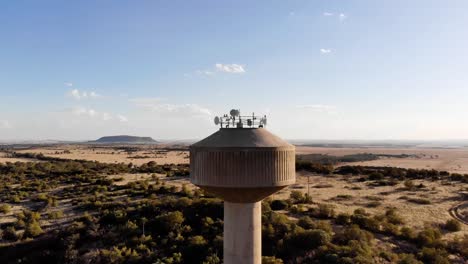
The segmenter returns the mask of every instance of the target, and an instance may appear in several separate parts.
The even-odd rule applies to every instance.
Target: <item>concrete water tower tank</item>
[[[231,110],[230,114],[215,118],[215,123],[221,127],[218,131],[206,138],[190,146],[190,156],[191,182],[199,187],[224,199],[224,264],[261,264],[261,200],[289,185],[295,183],[295,147],[266,130],[266,117],[246,116],[240,116],[239,110]]]

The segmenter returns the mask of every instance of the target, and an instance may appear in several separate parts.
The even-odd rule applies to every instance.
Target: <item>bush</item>
[[[439,239],[443,236],[438,228],[432,228],[430,227],[425,229],[418,233],[416,240],[417,244],[421,247],[426,246],[438,246],[442,243]]]
[[[340,232],[339,232],[335,235],[334,239],[336,243],[341,244],[343,245],[348,244],[349,241],[353,240],[362,242],[367,244],[373,239],[373,235],[369,232],[361,229],[357,225],[353,225],[351,226],[346,228]]]
[[[399,225],[404,224],[404,221],[402,217],[398,215],[395,209],[388,209],[385,214],[385,216],[388,222],[392,224]]]
[[[33,221],[29,223],[28,223],[25,228],[24,237],[32,237],[32,238],[36,237],[40,235],[44,232],[38,222],[34,221]]]
[[[277,210],[284,210],[288,208],[288,203],[286,201],[282,200],[273,200],[271,203],[271,209],[276,211]]]
[[[451,232],[456,232],[461,230],[461,225],[457,220],[453,219],[448,219],[450,220],[447,220],[444,226],[444,229]]]
[[[454,240],[448,243],[448,249],[449,247],[452,251],[460,253],[460,254],[466,258],[468,258],[468,235],[465,234],[462,238],[457,237],[456,236]]]
[[[326,231],[315,229],[317,230],[307,230],[300,232],[295,233],[291,236],[290,241],[286,241],[287,246],[292,246],[297,249],[304,250],[308,250],[315,249],[328,243],[329,243],[331,238],[329,233],[325,232]]]
[[[443,264],[450,264],[450,262],[448,258],[448,254],[446,250],[444,249],[430,248],[424,247],[418,254],[419,259],[421,259],[424,263]]]
[[[296,204],[298,203],[302,203],[304,200],[304,196],[302,192],[300,191],[295,190],[291,191],[290,195],[290,199],[292,203]]]
[[[260,263],[265,264],[282,264],[284,263],[282,259],[279,259],[273,256],[263,256],[262,258],[262,262]]]
[[[347,225],[351,223],[351,215],[345,213],[341,213],[337,215],[336,220],[335,220],[337,224],[343,225]]]
[[[3,238],[4,240],[13,241],[17,241],[19,238],[17,234],[16,233],[16,229],[12,226],[8,226],[3,232]]]
[[[413,229],[408,227],[402,227],[400,230],[400,235],[403,239],[408,240],[412,240],[416,237],[415,233]]]
[[[298,219],[297,225],[305,229],[313,229],[315,226],[315,224],[313,220],[308,216],[304,216]]]
[[[57,219],[62,218],[64,214],[63,215],[63,211],[59,211],[61,210],[57,211],[51,212],[48,214],[48,218],[51,219]]]
[[[412,190],[415,186],[413,181],[411,180],[406,180],[404,183],[404,185],[407,189]]]
[[[4,204],[0,206],[0,213],[7,214],[11,211],[11,206],[7,204]]]
[[[329,204],[319,204],[318,206],[317,215],[318,217],[325,218],[333,218],[335,215],[334,206]]]
[[[421,261],[417,260],[413,254],[401,254],[399,255],[400,261],[399,259],[398,264],[424,264]]]

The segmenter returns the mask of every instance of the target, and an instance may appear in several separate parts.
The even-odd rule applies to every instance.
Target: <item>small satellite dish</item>
[[[230,111],[230,115],[234,117],[239,116],[239,110],[233,109]]]
[[[220,119],[217,115],[214,119],[214,122],[217,126],[220,122]]]

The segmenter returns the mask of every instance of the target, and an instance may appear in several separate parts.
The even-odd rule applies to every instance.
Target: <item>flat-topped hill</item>
[[[133,136],[123,135],[120,135],[116,136],[108,136],[102,137],[97,140],[92,142],[99,143],[158,143],[158,142],[150,137],[143,137]]]

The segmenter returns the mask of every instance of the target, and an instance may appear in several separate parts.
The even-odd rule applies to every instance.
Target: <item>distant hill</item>
[[[108,136],[102,137],[95,141],[91,141],[94,143],[158,143],[158,142],[150,137],[141,137],[124,135],[120,135],[118,136]]]

